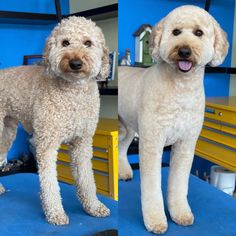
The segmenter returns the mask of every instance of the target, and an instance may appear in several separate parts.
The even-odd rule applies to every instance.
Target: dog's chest
[[[69,131],[70,129],[71,131],[72,136],[79,136],[84,132],[93,133],[97,122],[99,110],[99,98],[97,94],[95,93],[90,93],[86,94],[81,94],[83,95],[78,94],[77,96],[72,99],[68,99],[67,103],[67,107],[70,111],[69,119],[67,124],[65,124],[65,128]]]
[[[165,126],[166,132],[166,145],[171,145],[175,143],[178,139],[182,139],[191,138],[194,136],[198,135],[199,131],[201,128],[203,117],[203,112],[204,102],[198,101],[197,100],[197,99],[191,101],[184,99],[186,100],[176,102],[175,100],[172,104],[172,107],[170,107],[169,116],[166,127]]]
[[[176,142],[179,138],[183,139],[189,135],[192,128],[193,130],[195,127],[193,120],[190,118],[190,114],[188,112],[182,111],[183,112],[178,112],[174,113],[172,117],[173,117],[172,121],[169,121],[169,125],[166,128],[166,145],[171,145]]]

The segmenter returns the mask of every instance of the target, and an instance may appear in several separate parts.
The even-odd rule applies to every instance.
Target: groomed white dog
[[[140,158],[142,211],[145,225],[148,231],[155,233],[164,233],[167,229],[167,220],[165,215],[161,187],[161,159],[164,146],[172,145],[168,185],[168,208],[173,221],[181,225],[191,225],[194,220],[187,198],[189,176],[194,154],[195,146],[203,124],[205,100],[203,81],[205,65],[217,66],[223,62],[228,50],[228,44],[226,35],[214,18],[201,8],[193,6],[182,6],[172,11],[153,28],[150,40],[150,54],[158,63],[147,69],[141,68],[119,67],[119,108],[120,126],[119,149],[119,178],[126,180],[132,178],[132,170],[127,160],[127,151],[136,131],[140,136]]]

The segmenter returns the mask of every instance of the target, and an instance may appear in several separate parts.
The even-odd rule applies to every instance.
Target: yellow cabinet
[[[117,120],[113,119],[100,119],[98,125],[96,132],[93,139],[93,158],[92,160],[95,179],[98,194],[99,193],[108,196],[118,201],[118,131]],[[58,155],[57,167],[58,175],[58,180],[68,183],[73,184],[74,182],[71,172],[70,166],[70,162],[69,149],[67,145],[63,144],[59,150]]]
[[[206,104],[204,124],[198,141],[196,146],[195,155],[199,156],[215,163],[225,167],[233,171],[236,171],[236,96],[230,97],[221,97],[211,98],[207,99]]]

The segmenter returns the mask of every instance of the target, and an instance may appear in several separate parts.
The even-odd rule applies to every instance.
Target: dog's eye
[[[172,32],[174,36],[179,36],[177,35],[181,34],[181,30],[178,29],[174,29]]]
[[[67,40],[63,40],[62,42],[62,46],[65,47],[69,46],[70,44],[71,43]]]
[[[201,37],[203,35],[203,31],[199,29],[197,29],[194,33],[197,37]]]
[[[90,40],[86,40],[84,43],[85,46],[87,47],[91,47],[92,43]]]

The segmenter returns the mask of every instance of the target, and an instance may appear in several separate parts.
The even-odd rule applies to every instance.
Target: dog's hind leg
[[[8,116],[5,116],[5,112],[1,112],[0,117],[0,166],[2,166],[7,162],[6,158],[8,150],[10,149],[12,143],[15,138],[17,126],[17,122],[15,119]]]
[[[5,150],[4,145],[3,139],[4,123],[4,119],[6,114],[2,108],[0,106],[0,167],[4,165],[6,162],[6,158],[4,154],[4,148]]]
[[[128,161],[127,155],[127,151],[134,137],[135,133],[132,129],[128,127],[119,119],[119,179],[125,180],[129,180],[132,179],[133,175],[133,172],[131,167]]]
[[[4,193],[5,191],[5,190],[4,186],[0,183],[0,195]]]
[[[110,215],[110,210],[102,203],[98,199],[96,195],[96,187],[92,168],[92,164],[91,160],[92,156],[92,137],[89,136],[87,137],[76,138],[72,143],[71,156],[71,165],[72,173],[76,183],[77,191],[77,195],[85,211],[89,214],[93,216],[100,217],[104,217]]]
[[[16,136],[17,128],[18,121],[12,117],[6,116],[4,119],[2,133],[2,141],[0,145],[0,166],[6,163],[7,159],[6,161],[7,154]]]
[[[6,156],[7,158],[7,153],[10,148],[12,143],[14,139],[16,134],[17,122],[15,119],[8,117],[4,117],[5,113],[2,113],[1,116],[0,121],[1,119],[0,126],[0,166],[4,166],[4,165],[7,161]],[[4,186],[0,183],[0,195],[4,193],[5,191],[5,190]]]

